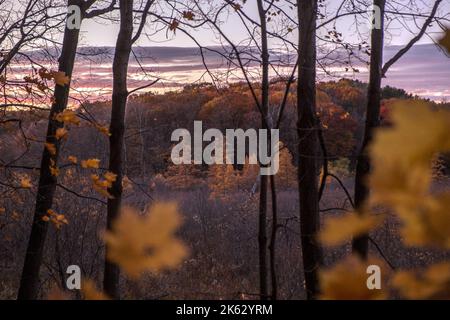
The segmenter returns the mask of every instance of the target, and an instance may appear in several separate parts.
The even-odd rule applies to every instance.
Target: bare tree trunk
[[[276,270],[276,237],[278,229],[278,217],[277,198],[275,178],[273,174],[270,178],[271,193],[272,209],[272,226],[270,242],[269,246],[270,262],[271,289],[271,300],[277,300],[278,292],[278,286]]]
[[[317,271],[322,262],[322,251],[316,240],[316,236],[320,226],[317,170],[318,142],[318,125],[316,117],[316,30],[317,0],[298,0],[297,4],[299,23],[299,56],[297,98],[298,102],[298,123],[297,127],[299,140],[298,147],[298,175],[300,210],[300,223],[305,284],[307,299],[313,299],[317,296],[319,289]]]
[[[261,299],[264,300],[268,299],[267,276],[268,276],[267,263],[267,201],[268,179],[268,175],[262,175],[261,178],[260,199],[259,208],[259,232],[258,236],[259,252],[259,267],[260,291]],[[258,11],[261,25],[261,44],[262,66],[261,99],[261,106],[262,128],[265,129],[269,129],[267,126],[267,119],[269,100],[269,55],[267,37],[266,14],[264,9],[262,0],[257,0]],[[269,145],[272,141],[268,141]]]
[[[50,167],[57,164],[59,152],[59,141],[55,138],[56,130],[64,125],[54,119],[55,115],[65,110],[67,106],[70,88],[69,84],[65,86],[56,85],[54,93],[54,102],[50,110],[47,132],[46,137],[46,142],[54,145],[57,151],[53,156],[45,147],[43,151],[40,168],[40,175],[31,232],[28,244],[18,292],[18,300],[34,300],[38,298],[39,288],[39,273],[42,262],[45,243],[48,227],[48,223],[43,221],[42,218],[52,206],[57,183],[57,178],[51,174]],[[73,69],[79,37],[79,29],[70,29],[65,30],[58,70],[64,72],[67,76],[71,77]],[[78,3],[75,1],[69,1],[69,5]]]
[[[381,10],[380,29],[372,28],[371,41],[370,78],[368,87],[365,131],[362,144],[361,149],[358,155],[355,180],[355,193],[354,197],[356,210],[361,213],[369,191],[365,183],[370,170],[370,162],[367,153],[367,147],[372,140],[374,129],[378,127],[380,123],[381,84],[382,77],[383,55],[384,31],[384,22],[385,0],[374,0],[373,4]],[[366,234],[353,239],[352,246],[353,251],[363,258],[367,258],[368,252],[368,235]]]
[[[112,106],[110,128],[110,148],[109,171],[117,175],[117,179],[109,190],[112,198],[108,199],[107,208],[107,229],[111,230],[113,221],[118,215],[120,210],[122,197],[123,157],[126,106],[128,94],[127,83],[127,76],[129,59],[133,42],[132,40],[133,32],[133,0],[120,0],[120,29],[116,45],[113,66],[113,83]],[[112,298],[119,299],[119,278],[120,274],[118,266],[105,260],[104,280],[103,281],[104,291]],[[107,245],[106,253],[110,250]]]

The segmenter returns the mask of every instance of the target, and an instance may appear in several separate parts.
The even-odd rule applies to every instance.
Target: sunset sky
[[[84,40],[83,44],[89,46],[114,46],[117,38],[118,24],[112,24],[103,20],[95,20],[91,19],[83,22],[82,31]],[[191,39],[180,32],[176,34],[160,32],[157,34],[152,34],[151,39],[142,36],[138,44],[142,46],[173,46],[190,47],[194,45]],[[404,26],[398,22],[394,21],[387,21],[386,24],[389,24],[390,34],[386,34],[386,45],[403,45],[409,41],[414,35],[406,30]],[[238,17],[235,15],[228,15],[226,23],[222,26],[225,33],[232,39],[236,40],[241,39],[241,36],[246,34],[246,31]],[[352,16],[339,19],[336,26],[338,31],[342,32],[347,41],[358,41],[353,31],[355,27],[352,27],[354,20]],[[210,29],[205,28],[193,32],[197,40],[203,45],[217,45],[218,43]],[[254,1],[247,1],[243,7],[251,18],[258,20],[256,2]],[[437,26],[432,26],[429,30],[430,37],[426,36],[421,39],[419,43],[432,43],[440,30]],[[444,16],[450,12],[450,0],[444,0],[441,4],[437,15]],[[325,2],[326,4],[326,12],[330,13],[334,12],[339,1],[333,0],[329,0]],[[362,25],[359,29],[369,37],[369,27]],[[412,20],[406,23],[412,31],[416,31],[415,23]],[[429,13],[430,8],[424,6],[422,13],[425,14]],[[295,19],[296,11],[289,11]],[[418,20],[419,25],[423,21]],[[405,12],[409,11],[405,7]]]

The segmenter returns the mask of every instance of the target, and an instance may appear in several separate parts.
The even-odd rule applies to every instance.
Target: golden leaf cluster
[[[100,160],[99,159],[91,158],[93,159],[82,160],[81,162],[81,166],[84,168],[89,168],[98,169],[100,164]]]
[[[46,222],[50,222],[58,229],[60,229],[64,224],[66,225],[68,224],[68,220],[67,219],[63,214],[59,214],[53,210],[51,209],[47,210],[47,211],[46,215],[42,216],[42,218],[41,219]]]
[[[116,181],[117,177],[117,175],[113,173],[109,172],[106,172],[103,176],[103,178],[96,174],[91,175],[91,179],[93,183],[93,187],[97,192],[106,197],[111,199],[113,198],[108,191],[108,189],[112,187],[112,184]]]

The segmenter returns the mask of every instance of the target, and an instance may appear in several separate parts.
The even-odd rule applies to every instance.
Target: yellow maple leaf
[[[442,46],[450,55],[450,29],[447,29],[444,35],[439,41],[440,46]]]
[[[181,218],[178,212],[177,205],[173,203],[156,203],[151,206],[146,215],[142,216],[134,209],[128,207],[124,207],[119,217],[115,220],[111,231],[107,231],[103,236],[107,246],[107,259],[112,262],[118,264],[129,277],[136,278],[144,271],[157,272],[167,268],[174,268],[187,256],[187,250],[183,243],[175,237],[175,233],[181,222]]]
[[[21,179],[20,184],[22,188],[28,189],[32,187],[32,184],[30,179],[26,177],[25,177]]]
[[[355,256],[350,256],[340,262],[331,268],[326,270],[320,270],[319,275],[321,290],[321,294],[320,298],[326,300],[377,300],[387,298],[387,294],[382,284],[381,289],[376,289],[370,290],[367,285],[368,274],[367,273],[367,267],[370,265],[378,265],[382,271],[382,274],[385,275],[385,268],[382,262],[372,258],[367,261],[363,261],[359,258]]]
[[[409,299],[450,299],[450,262],[443,262],[430,266],[424,271],[400,271],[395,274],[392,280],[393,287],[397,289],[402,296]]]
[[[52,73],[55,82],[57,85],[62,86],[68,85],[70,83],[70,79],[67,75],[66,77],[66,73],[61,71],[57,71],[59,72],[53,72],[53,75]]]
[[[84,298],[84,300],[108,300],[110,299],[107,295],[102,292],[98,290],[95,284],[92,280],[83,280],[82,283],[81,290],[83,294]]]
[[[319,234],[319,239],[322,244],[330,246],[339,245],[347,241],[352,238],[369,232],[381,224],[384,218],[380,216],[371,215],[366,213],[360,214],[353,212],[339,217],[332,217],[325,219],[325,223],[324,227]]]
[[[437,152],[450,149],[450,141],[448,141],[448,128],[450,124],[450,111],[442,109],[433,108],[433,104],[420,101],[405,101],[396,103],[393,107],[392,114],[392,118],[393,126],[389,128],[384,128],[376,132],[375,141],[371,148],[371,155],[375,161],[393,160],[402,165],[408,165],[426,162]]]
[[[91,168],[98,169],[99,167],[100,161],[99,159],[91,158],[93,159],[82,160],[81,162],[81,166],[84,168]]]

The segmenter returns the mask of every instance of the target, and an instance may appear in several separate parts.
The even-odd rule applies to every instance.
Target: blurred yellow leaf
[[[319,239],[322,244],[329,246],[339,245],[347,241],[353,237],[369,232],[381,224],[384,218],[380,216],[371,215],[366,213],[360,214],[353,212],[342,216],[326,218],[324,227],[319,234]]]
[[[47,296],[47,300],[53,301],[64,300],[70,300],[70,299],[67,293],[65,292],[60,288],[56,285],[54,285],[50,291]]]
[[[68,134],[68,133],[67,129],[63,128],[58,128],[56,131],[56,132],[55,136],[58,140],[63,138],[66,139]]]
[[[450,194],[445,193],[435,196],[426,196],[418,203],[414,203],[409,206],[404,205],[397,208],[397,213],[402,220],[401,232],[405,243],[412,246],[432,246],[440,248],[450,249],[450,214],[448,210],[450,206]]]
[[[321,294],[320,298],[326,300],[377,300],[387,298],[387,294],[382,284],[381,289],[377,289],[369,290],[367,284],[367,280],[369,276],[367,272],[367,267],[370,265],[377,265],[380,267],[382,276],[385,276],[385,272],[383,263],[374,259],[370,259],[367,261],[363,261],[359,258],[355,256],[349,256],[344,260],[327,270],[323,270],[319,271],[319,276],[321,288]]]
[[[177,205],[173,203],[155,203],[148,211],[146,215],[142,216],[134,209],[127,207],[123,208],[121,214],[113,223],[112,231],[107,231],[104,236],[107,247],[107,259],[112,262],[118,264],[129,277],[136,278],[144,271],[158,272],[166,268],[172,268],[177,266],[187,256],[187,250],[183,243],[175,237],[175,233],[181,222],[181,218],[178,212]]]
[[[407,271],[401,271],[396,273],[393,278],[392,283],[402,296],[409,299],[450,299],[450,262],[445,262],[433,265],[424,271],[419,272]]]
[[[60,86],[64,86],[69,84],[70,82],[70,78],[67,76],[66,76],[65,72],[59,71],[57,72],[53,72],[53,77],[56,84]]]
[[[404,165],[408,165],[427,161],[435,152],[444,150],[450,148],[450,142],[447,138],[448,134],[448,127],[450,124],[450,112],[446,110],[434,108],[432,104],[417,100],[418,101],[405,101],[399,102],[393,106],[392,115],[393,126],[391,127],[378,130],[375,141],[371,149],[371,154],[375,160],[387,159],[396,161]],[[410,157],[404,157],[405,154]]]
[[[110,299],[107,295],[102,292],[98,290],[95,284],[92,280],[83,280],[82,283],[81,290],[83,294],[84,298],[84,300],[108,300]]]
[[[432,195],[430,191],[432,176],[431,163],[436,154],[450,150],[450,111],[436,107],[424,102],[414,101],[416,102],[403,102],[394,106],[392,117],[393,121],[393,127],[381,129],[376,134],[374,143],[371,148],[371,153],[374,169],[370,179],[372,190],[371,204],[376,205],[380,204],[392,207],[401,219],[402,224],[401,231],[406,244],[424,246],[430,245],[450,249],[450,214],[447,209],[450,204],[450,193]]]

